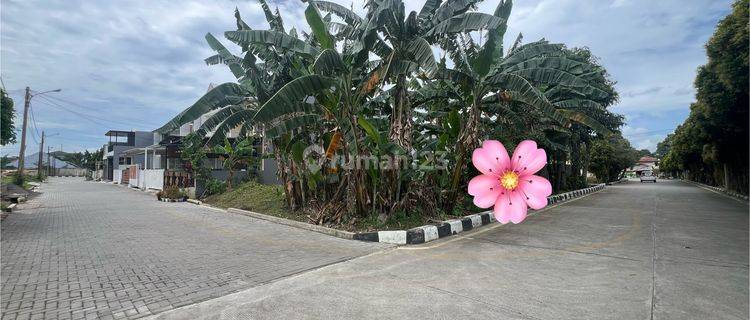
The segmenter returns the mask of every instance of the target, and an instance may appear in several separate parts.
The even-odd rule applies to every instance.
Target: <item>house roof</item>
[[[643,156],[637,161],[640,162],[655,162],[659,160],[660,159],[648,156]]]
[[[128,131],[114,130],[110,130],[105,133],[105,136],[120,136],[125,137],[129,135],[129,134],[133,134],[133,131]]]
[[[156,144],[145,147],[136,147],[123,151],[122,154],[130,156],[135,155],[143,154],[147,149],[150,153],[155,150],[158,152],[164,151],[166,147],[162,145]]]
[[[655,166],[647,165],[636,165],[632,167],[627,171],[641,171],[654,170],[655,168]]]

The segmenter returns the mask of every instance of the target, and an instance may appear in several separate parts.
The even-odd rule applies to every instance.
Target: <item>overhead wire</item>
[[[37,144],[39,144],[39,140],[41,139],[41,135],[39,133],[38,126],[36,122],[32,106],[30,104],[29,106],[29,110],[31,117],[31,123],[34,130],[32,132],[32,137]]]
[[[65,99],[61,98],[57,96],[45,96],[46,98],[58,101],[59,102],[66,103],[70,105],[96,112],[102,110],[93,107],[81,105],[81,104]],[[139,119],[131,119],[123,118],[127,120],[138,121],[142,122],[143,124],[143,121]],[[155,125],[147,123],[145,124],[156,127],[161,126],[159,125]]]
[[[91,115],[88,115],[71,109],[64,106],[57,102],[52,100],[45,96],[39,96],[44,101],[46,105],[54,106],[91,122],[104,127],[110,126],[107,123],[125,126],[132,126],[132,123],[128,123],[116,121],[111,119],[107,119]]]

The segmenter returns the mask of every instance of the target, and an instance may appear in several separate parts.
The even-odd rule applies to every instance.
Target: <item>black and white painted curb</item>
[[[427,225],[406,230],[383,231],[371,232],[357,233],[352,236],[354,240],[374,242],[381,242],[395,244],[420,244],[456,234],[489,224],[496,221],[491,211],[488,211],[471,215],[458,219],[445,221],[434,225]],[[549,205],[563,202],[605,189],[606,184],[599,184],[591,187],[555,195],[548,197],[548,201]]]
[[[183,198],[176,199],[168,198],[160,198],[157,200],[164,202],[186,202],[187,200]]]
[[[746,195],[741,194],[730,190],[726,190],[725,188],[713,186],[708,185],[694,181],[688,180],[682,180],[702,187],[712,190],[740,200],[747,201],[749,201],[749,197]]]

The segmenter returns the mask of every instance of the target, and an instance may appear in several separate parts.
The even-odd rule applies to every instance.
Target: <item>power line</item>
[[[81,105],[81,104],[71,101],[59,97],[53,96],[49,96],[45,98],[47,98],[57,100],[57,101],[66,103],[70,105],[96,112],[102,110],[93,107]],[[123,119],[142,122],[142,120],[136,119],[131,119],[125,118]],[[148,125],[157,127],[161,125],[146,124]]]
[[[40,96],[47,105],[54,106],[64,110],[70,113],[78,116],[91,122],[99,125],[103,127],[108,127],[109,125],[103,122],[108,122],[113,124],[125,126],[132,126],[132,123],[126,123],[98,117],[81,113],[70,109],[44,96]]]
[[[33,110],[33,108],[30,104],[29,109],[29,110],[31,117],[31,122],[32,126],[34,129],[32,132],[32,137],[37,144],[39,144],[39,140],[41,136],[39,133],[38,127],[35,118]]]

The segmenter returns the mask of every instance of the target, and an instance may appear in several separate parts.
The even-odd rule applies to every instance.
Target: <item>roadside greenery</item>
[[[203,184],[212,179],[210,173],[210,169],[206,167],[204,161],[206,158],[206,152],[202,137],[194,133],[191,133],[182,138],[180,146],[180,158],[186,162],[185,168],[187,172],[191,174],[197,184]]]
[[[28,174],[24,174],[22,178],[19,174],[11,174],[13,175],[2,176],[2,184],[14,184],[21,187],[26,190],[30,190],[33,185],[30,183],[34,182],[38,183],[43,182],[45,177],[40,178],[39,176],[35,175]]]
[[[226,180],[226,189],[231,191],[235,171],[239,165],[244,164],[248,169],[248,171],[252,171],[254,159],[253,155],[254,153],[253,147],[254,137],[249,136],[241,140],[235,140],[234,142],[230,142],[228,138],[225,138],[224,144],[215,146],[214,153],[221,155],[223,168],[229,172]]]
[[[661,170],[693,180],[713,185],[726,186],[731,190],[748,195],[748,159],[750,155],[748,148],[750,132],[748,132],[748,108],[750,94],[748,90],[748,0],[737,0],[733,5],[733,12],[719,22],[717,29],[706,45],[708,63],[700,67],[694,84],[697,90],[696,101],[690,107],[690,113],[687,120],[657,146],[657,153],[664,156],[661,162]]]
[[[171,185],[172,186],[168,186],[164,187],[164,189],[157,192],[157,199],[183,199],[187,197],[187,193],[183,190],[181,189],[177,186]]]
[[[52,152],[51,156],[58,159],[69,163],[77,167],[86,169],[91,170],[96,170],[96,164],[101,161],[103,154],[103,149],[99,149],[94,152],[89,152],[87,149],[83,152],[76,152],[72,153],[59,151]]]
[[[549,164],[541,174],[550,178],[556,191],[584,187],[589,166],[588,152],[596,139],[606,139],[620,128],[624,118],[606,109],[619,99],[607,72],[588,48],[572,48],[542,40],[524,43],[520,34],[508,49],[502,45],[513,2],[501,0],[492,14],[476,12],[477,0],[428,0],[419,12],[406,13],[402,0],[376,0],[368,2],[364,17],[338,4],[325,1],[307,1],[305,14],[311,33],[285,28],[282,16],[260,1],[270,28],[255,31],[235,12],[237,30],[225,32],[225,38],[239,46],[241,53],[235,55],[210,33],[206,35],[207,44],[218,53],[206,59],[207,65],[226,64],[238,81],[220,84],[158,130],[166,133],[212,110],[217,110],[198,130],[209,146],[221,145],[230,130],[238,129],[241,138],[261,133],[271,147],[283,186],[283,199],[289,208],[308,212],[312,223],[337,225],[345,222],[375,220],[384,223],[399,215],[407,219],[421,220],[476,209],[464,193],[469,178],[477,174],[468,163],[472,152],[482,140],[497,139],[511,149],[523,139],[534,139],[547,151]],[[376,159],[374,166],[356,166],[361,159]]]
[[[14,102],[4,89],[0,88],[0,145],[4,145],[11,144],[16,142],[16,132],[14,124],[15,113]]]
[[[207,197],[204,202],[217,207],[224,208],[235,208],[257,212],[307,222],[307,218],[300,212],[292,212],[287,208],[285,204],[282,186],[276,185],[263,185],[255,181],[249,181],[237,185],[233,190]]]
[[[590,170],[597,178],[599,182],[609,182],[619,180],[623,178],[627,168],[631,167],[641,157],[641,152],[632,148],[629,142],[620,135],[594,140],[590,151]]]

